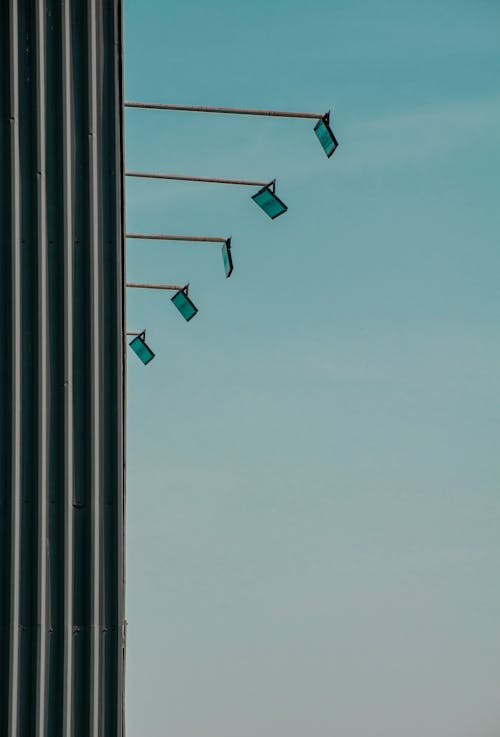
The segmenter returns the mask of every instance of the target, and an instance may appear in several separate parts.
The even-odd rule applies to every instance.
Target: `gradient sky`
[[[129,737],[495,737],[500,733],[500,177],[500,5],[497,0],[373,0],[214,2],[129,2],[125,3],[126,99],[191,104],[323,111],[330,108],[340,149],[327,161],[312,131],[314,122],[130,110],[126,113],[127,168],[210,176],[278,180],[278,191],[290,210],[272,222],[249,200],[253,190],[213,185],[133,181],[127,187],[128,231],[232,236],[235,273],[225,281],[219,246],[128,241],[128,279],[186,283],[201,312],[186,324],[164,293],[128,292],[128,329],[144,329],[157,358],[146,368],[128,351],[127,704]]]

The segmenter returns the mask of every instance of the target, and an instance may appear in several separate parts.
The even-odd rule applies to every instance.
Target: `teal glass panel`
[[[189,321],[197,314],[198,310],[186,294],[182,291],[178,291],[172,298],[171,300],[179,311],[186,321]]]
[[[149,347],[141,336],[136,336],[129,344],[132,349],[136,354],[145,366],[146,365],[156,356]]]
[[[333,154],[337,147],[338,143],[328,123],[327,119],[324,118],[319,120],[314,129],[314,131],[320,142],[327,156],[329,157]]]
[[[232,273],[233,269],[233,262],[231,253],[230,242],[226,241],[222,248],[222,254],[226,278],[229,278]]]
[[[252,198],[264,211],[271,219],[274,219],[287,211],[287,207],[272,191],[268,185],[257,192]]]

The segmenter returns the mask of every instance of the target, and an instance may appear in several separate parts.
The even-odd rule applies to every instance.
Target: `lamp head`
[[[233,262],[231,252],[231,238],[228,238],[225,242],[222,248],[222,255],[226,278],[230,277],[233,271]]]
[[[189,283],[181,290],[177,291],[171,299],[174,304],[186,321],[190,321],[198,312],[197,308],[188,296]]]
[[[330,112],[327,112],[317,123],[314,128],[314,131],[327,157],[330,158],[338,146],[338,142],[330,126]]]
[[[271,183],[265,186],[256,193],[252,198],[261,209],[272,219],[274,219],[280,215],[284,214],[288,208],[276,194],[275,191],[275,179]]]
[[[132,339],[129,344],[132,349],[136,354],[144,365],[146,365],[156,356],[151,349],[147,344],[145,340],[146,331],[144,331]]]

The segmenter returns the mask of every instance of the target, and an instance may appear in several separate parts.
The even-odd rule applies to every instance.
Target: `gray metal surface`
[[[213,183],[244,186],[266,186],[275,184],[277,180],[265,181],[245,180],[224,178],[202,177],[174,174],[155,173],[151,172],[126,171],[124,176],[134,178],[158,179],[167,180],[182,181],[204,183]]]
[[[122,19],[121,0],[0,0],[0,333],[2,349],[0,367],[0,737],[121,737],[123,732],[125,630],[124,607],[124,297]]]
[[[153,289],[171,291],[182,291],[187,289],[187,285],[179,286],[181,285],[175,285],[152,283],[143,283],[127,282],[126,286],[130,288],[149,289]]]
[[[314,119],[322,119],[329,113],[292,112],[271,110],[222,107],[201,106],[153,103],[126,101],[125,107],[130,108],[149,109],[188,112],[217,113],[224,114],[234,114],[256,116],[278,117],[289,118]]]
[[[126,238],[129,239],[154,240],[186,242],[217,243],[224,243],[228,241],[229,237],[192,236],[169,234],[157,234],[135,233],[126,233]]]

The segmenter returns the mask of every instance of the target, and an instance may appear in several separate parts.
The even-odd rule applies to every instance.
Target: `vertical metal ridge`
[[[73,353],[73,241],[74,237],[73,216],[73,184],[72,121],[71,38],[70,0],[62,0],[62,110],[63,132],[62,140],[63,148],[63,255],[64,287],[64,474],[64,603],[63,625],[64,633],[62,721],[63,727],[63,737],[72,737],[73,689],[73,580],[74,551],[73,542],[74,462]]]
[[[65,521],[64,540],[64,655],[63,690],[63,737],[72,737],[73,689],[73,578],[74,555],[73,534],[74,468],[74,420],[73,387],[73,329],[74,325],[73,312],[73,246],[74,232],[73,228],[72,145],[72,114],[70,1],[63,0],[63,123],[64,171],[63,175],[64,207],[64,308],[65,315],[64,338],[64,464],[64,517]]]
[[[19,663],[20,641],[20,582],[21,484],[21,417],[22,413],[21,400],[21,239],[19,119],[19,54],[18,41],[19,35],[17,2],[11,1],[9,19],[10,45],[10,105],[11,187],[11,269],[12,291],[12,445],[11,468],[11,563],[10,586],[10,621],[11,635],[9,653],[9,694],[8,737],[18,737],[19,727]]]
[[[115,45],[116,50],[115,62],[117,66],[116,73],[118,80],[115,102],[117,113],[117,134],[115,144],[115,157],[119,165],[117,185],[119,192],[117,207],[116,220],[119,231],[119,249],[117,244],[118,261],[117,275],[117,292],[121,299],[121,310],[118,314],[119,343],[120,347],[116,369],[119,378],[117,390],[118,394],[116,399],[118,409],[117,418],[118,426],[122,428],[122,443],[118,445],[117,471],[121,478],[118,483],[119,494],[117,501],[117,515],[118,533],[117,537],[118,555],[118,642],[119,656],[117,687],[117,709],[118,713],[117,730],[117,737],[125,737],[125,668],[126,646],[125,596],[126,586],[126,476],[125,459],[126,437],[126,384],[127,380],[126,367],[126,264],[125,251],[126,213],[125,198],[126,194],[125,179],[124,55],[123,3],[117,0],[116,5],[116,32]]]
[[[11,284],[11,253],[10,232],[11,228],[10,155],[10,111],[9,16],[9,8],[7,0],[0,0],[0,16],[2,20],[0,27],[0,170],[2,174],[0,180],[0,332],[4,337],[6,355],[0,365],[0,477],[3,481],[0,485],[0,734],[8,735],[8,713],[9,651],[11,637],[9,589],[10,567],[10,548],[11,455],[10,451],[11,435],[10,410],[11,406],[11,361],[7,358],[10,354],[11,328],[10,290]]]
[[[92,488],[91,471],[91,457],[92,435],[90,421],[90,304],[89,299],[90,279],[89,201],[89,108],[88,60],[89,26],[86,0],[70,0],[70,19],[72,98],[72,145],[73,167],[72,186],[74,197],[73,224],[73,353],[74,359],[72,380],[74,389],[73,403],[74,443],[73,543],[72,642],[73,655],[72,670],[72,737],[89,737],[90,704],[91,580],[91,553],[90,526]]]
[[[44,737],[46,729],[47,705],[47,638],[48,634],[47,615],[48,591],[47,564],[48,514],[48,439],[50,430],[48,416],[48,285],[46,162],[46,107],[45,103],[46,87],[45,30],[45,0],[35,0],[36,94],[36,142],[37,256],[37,327],[38,343],[37,347],[38,389],[37,450],[37,491],[38,495],[37,512],[37,630],[36,634],[37,646],[35,700],[35,737]]]
[[[102,367],[103,375],[102,410],[119,428],[123,428],[123,349],[124,269],[122,227],[123,212],[122,109],[122,45],[121,4],[115,0],[101,6],[99,21],[102,25],[98,38],[107,38],[108,44],[98,46],[103,70],[99,120],[110,122],[101,132],[99,154],[103,188],[101,192],[102,212],[101,232],[103,265],[102,306],[103,341],[106,360]],[[123,436],[104,432],[102,439],[103,498],[103,547],[102,552],[104,588],[103,593],[103,697],[104,695],[102,734],[123,735],[124,653],[124,542],[123,507],[124,499]],[[112,170],[108,168],[111,161],[115,162]],[[110,483],[112,479],[117,479],[117,484]]]
[[[90,734],[94,737],[99,737],[100,727],[101,625],[102,613],[101,590],[102,553],[101,546],[101,476],[101,372],[100,367],[101,335],[99,213],[98,124],[97,53],[97,15],[96,0],[88,0],[89,132],[89,196],[90,284],[90,365],[91,469],[91,607],[90,698]]]

